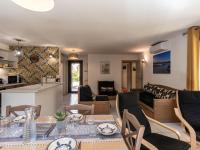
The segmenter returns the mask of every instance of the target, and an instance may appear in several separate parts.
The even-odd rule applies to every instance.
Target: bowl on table
[[[99,124],[97,127],[97,130],[100,134],[105,135],[112,135],[116,133],[117,131],[117,126],[113,124],[109,123],[101,123],[103,124]]]
[[[60,138],[55,140],[52,142],[47,146],[47,150],[75,150],[77,147],[77,141],[75,139],[71,138],[63,137],[65,138]]]
[[[76,114],[71,114],[68,116],[66,117],[70,120],[68,121],[77,122],[78,122],[82,120],[83,119],[83,115],[78,113]]]

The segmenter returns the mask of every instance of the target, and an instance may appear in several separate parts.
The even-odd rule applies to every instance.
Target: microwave
[[[8,76],[8,84],[21,83],[21,79],[20,75],[11,75],[13,76]]]

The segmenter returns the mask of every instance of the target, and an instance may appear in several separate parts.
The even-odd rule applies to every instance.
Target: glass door
[[[78,88],[81,84],[82,85],[82,61],[68,61],[68,68],[69,66],[68,70],[69,69],[68,73],[69,71],[68,78],[69,76],[68,81],[69,81],[68,84],[68,92],[70,93],[74,93],[78,92]]]

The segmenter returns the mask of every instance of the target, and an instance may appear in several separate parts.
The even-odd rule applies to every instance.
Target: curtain
[[[199,57],[200,39],[200,29],[199,29],[195,27],[192,27],[188,29],[188,41],[187,46],[188,44],[187,55],[187,89],[192,91],[199,90]]]

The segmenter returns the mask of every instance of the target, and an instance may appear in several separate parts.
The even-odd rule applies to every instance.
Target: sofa
[[[139,103],[142,108],[147,115],[161,122],[177,122],[178,120],[175,114],[174,109],[176,106],[176,89],[162,85],[151,84],[149,83],[147,84],[145,84],[143,89],[139,91]]]
[[[95,95],[92,91],[89,85],[84,85],[86,86],[80,86],[78,90],[78,103],[81,104],[91,105],[94,104],[94,113],[97,114],[109,114],[110,112],[110,103],[108,99],[108,96],[106,95]]]

